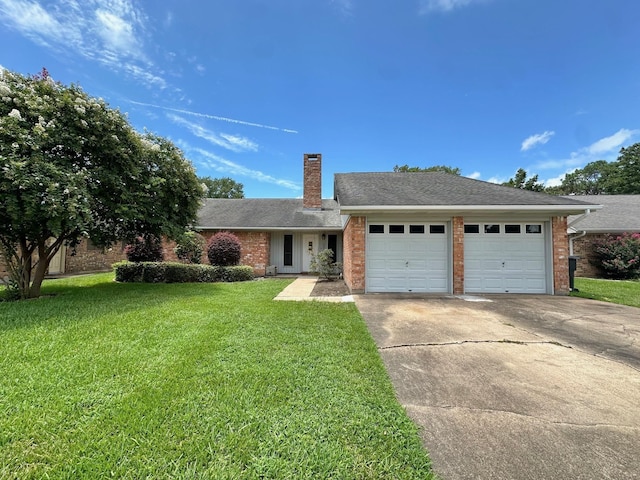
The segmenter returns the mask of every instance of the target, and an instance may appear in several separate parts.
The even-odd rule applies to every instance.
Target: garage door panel
[[[505,234],[504,224],[501,224],[500,233],[486,233],[466,234],[464,247],[465,255],[465,291],[469,293],[547,293],[547,277],[545,256],[546,252],[544,235],[520,234]]]
[[[429,224],[424,224],[423,232],[411,233],[410,225],[417,223],[405,224],[404,234],[389,234],[388,224],[385,224],[384,233],[371,233],[367,235],[367,252],[366,279],[367,291],[374,292],[449,292],[449,255],[448,238],[447,234],[429,234]]]

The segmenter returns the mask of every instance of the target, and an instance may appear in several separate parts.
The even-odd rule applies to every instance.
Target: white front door
[[[302,255],[302,272],[309,272],[312,258],[318,253],[318,234],[303,234],[302,239],[303,254]]]

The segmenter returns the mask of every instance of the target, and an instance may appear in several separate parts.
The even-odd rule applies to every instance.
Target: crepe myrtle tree
[[[143,234],[165,235],[173,239],[194,221],[203,191],[192,166],[170,141],[154,135],[136,133],[121,112],[111,108],[102,99],[91,97],[76,85],[67,86],[53,80],[44,68],[39,75],[25,76],[5,70],[0,72],[0,253],[7,266],[11,281],[21,298],[38,297],[50,261],[63,244],[74,248],[84,237],[90,237],[95,244],[106,246],[120,239],[130,239]]]

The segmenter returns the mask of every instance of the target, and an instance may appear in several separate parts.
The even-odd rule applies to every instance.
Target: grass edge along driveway
[[[640,307],[640,280],[619,280],[599,279],[580,277],[575,278],[575,286],[578,290],[571,293],[572,296],[591,299],[635,307]]]
[[[0,478],[323,478],[432,478],[429,459],[422,446],[415,426],[400,406],[374,344],[355,305],[308,302],[275,302],[271,300],[287,283],[286,279],[229,284],[116,284],[111,273],[46,281],[43,298],[0,305]]]

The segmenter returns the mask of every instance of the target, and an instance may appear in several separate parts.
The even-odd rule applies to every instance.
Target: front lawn
[[[580,291],[574,291],[571,295],[586,298],[587,298],[636,307],[640,307],[640,281],[626,280],[628,281],[585,278],[575,278],[574,286]]]
[[[431,478],[429,460],[414,426],[397,401],[374,344],[354,304],[275,302],[271,300],[289,281],[271,280],[229,284],[117,284],[110,273],[44,282],[44,298],[0,304],[0,478],[421,478]]]

